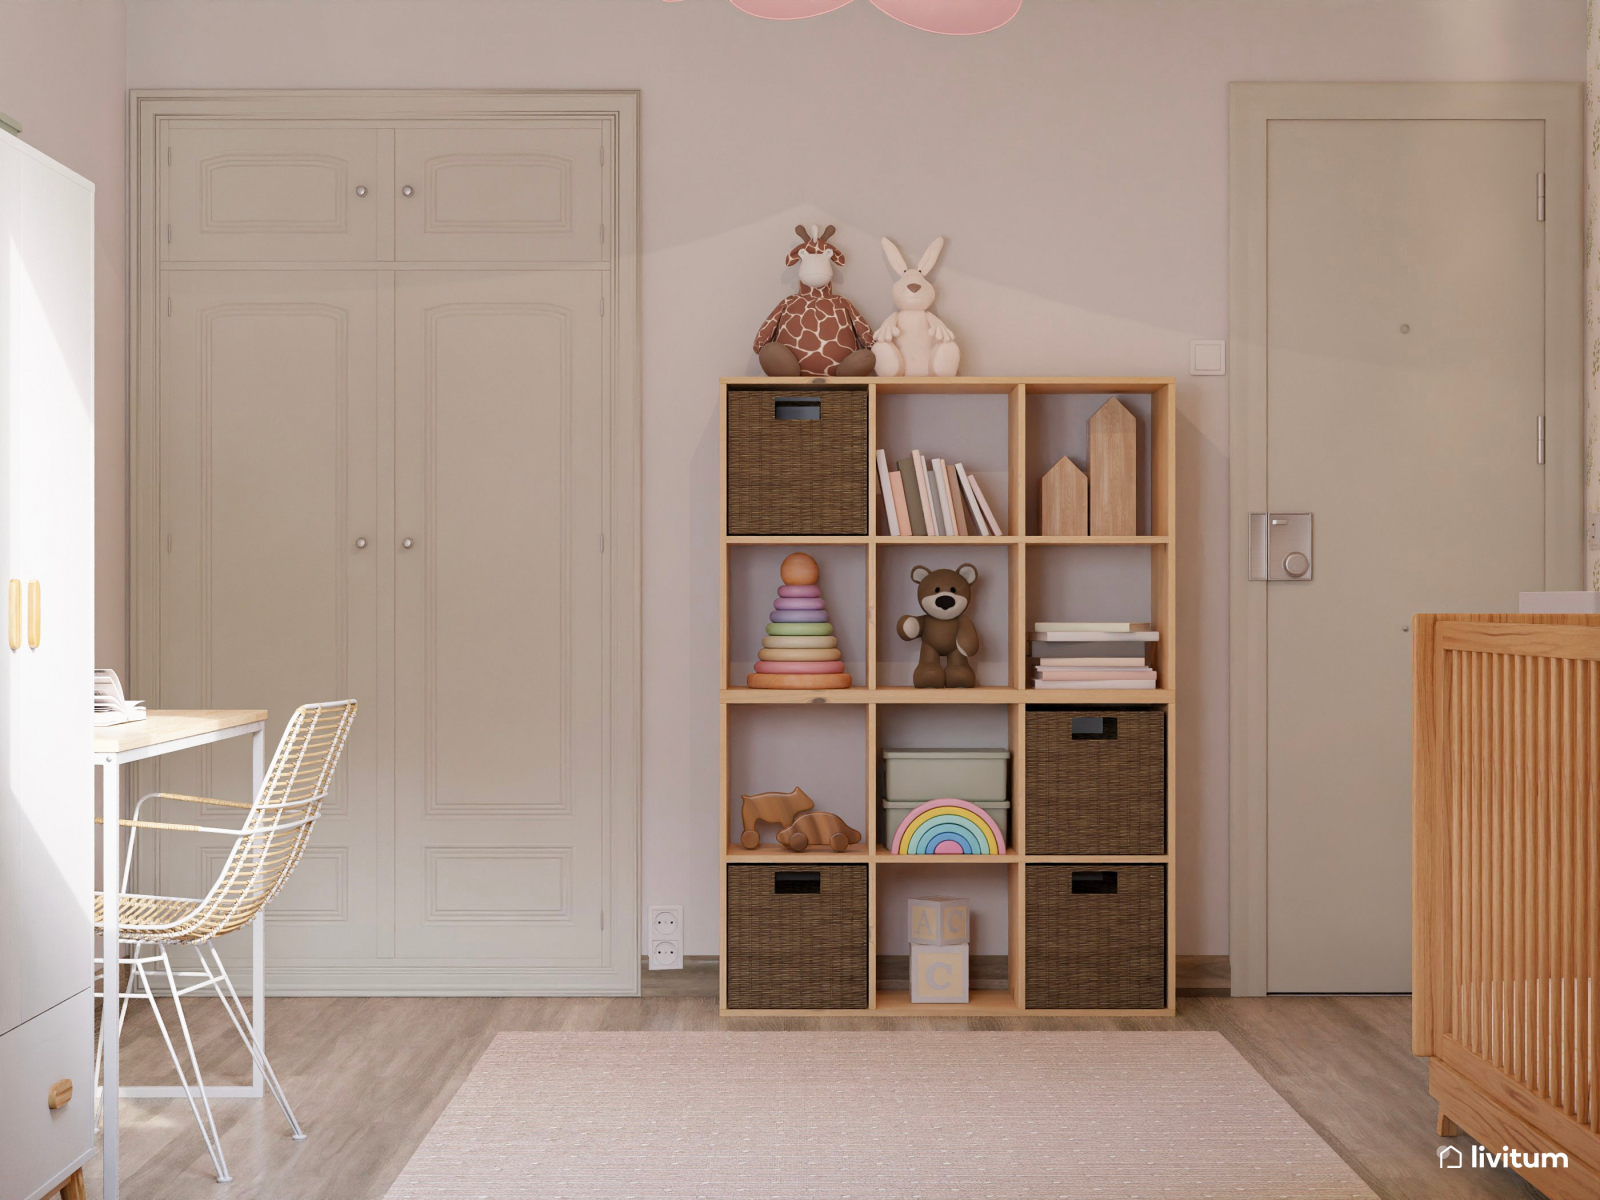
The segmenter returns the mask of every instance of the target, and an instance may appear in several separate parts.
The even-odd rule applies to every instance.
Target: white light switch
[[[1226,375],[1226,342],[1221,340],[1195,340],[1190,343],[1191,360],[1190,371],[1191,375]]]

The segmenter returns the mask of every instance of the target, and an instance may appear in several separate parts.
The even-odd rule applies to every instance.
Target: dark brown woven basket
[[[728,865],[727,1004],[732,1009],[861,1009],[868,1005],[867,867],[863,864],[819,864],[812,860],[797,860],[795,864],[732,864]]]
[[[1166,1005],[1166,867],[1161,864],[1032,864],[1026,867],[1026,1006],[1031,1009],[1160,1009]]]
[[[1158,855],[1166,853],[1166,712],[1158,708],[1030,706],[1026,714],[1026,849],[1029,854]]]
[[[867,390],[829,387],[812,390],[730,389],[728,395],[727,498],[729,536],[867,535],[869,472]]]

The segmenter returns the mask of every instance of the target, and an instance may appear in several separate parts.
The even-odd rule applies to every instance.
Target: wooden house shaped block
[[[1137,532],[1137,418],[1123,405],[1112,397],[1092,415],[1089,422],[1089,531],[1092,536],[1134,536]]]
[[[1062,456],[1041,479],[1040,510],[1040,532],[1045,536],[1086,536],[1089,531],[1089,480],[1082,470],[1068,458]]]

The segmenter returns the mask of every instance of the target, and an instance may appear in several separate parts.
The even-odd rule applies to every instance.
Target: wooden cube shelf
[[[727,378],[721,381],[720,615],[721,619],[720,767],[721,1013],[728,1016],[782,1013],[890,1017],[968,1015],[990,1016],[1171,1015],[1175,1012],[1176,908],[1176,458],[1175,381],[1169,378],[956,377],[952,378],[838,379]],[[1166,712],[1166,853],[1145,855],[1030,855],[1027,847],[1026,714],[1029,705],[1157,706]],[[867,1008],[737,1009],[728,1006],[728,864],[793,863],[802,871],[814,863],[866,863],[868,891]],[[867,387],[867,518],[859,534],[727,536],[728,392],[749,389],[817,395],[831,388],[858,388]],[[1165,1006],[1126,1010],[1029,1008],[1026,981],[1029,865],[1070,864],[1161,864],[1165,869]],[[1005,705],[1011,755],[1011,825],[1006,854],[995,856],[891,855],[877,837],[879,707],[893,705]],[[863,842],[843,854],[812,849],[797,855],[770,843],[748,851],[736,841],[737,795],[730,795],[730,715],[743,705],[863,705],[865,722],[867,819]],[[854,623],[865,630],[865,672],[848,689],[772,691],[729,685],[760,647],[733,643],[729,557],[745,547],[853,546],[865,555],[865,610]],[[1151,647],[1156,689],[1036,689],[1029,687],[1030,619],[1060,619],[1028,610],[1029,555],[1071,555],[1077,547],[1145,547],[1148,555],[1149,617],[1161,638]],[[879,989],[876,973],[880,868],[906,868],[999,865],[1007,872],[1008,988],[973,992],[967,1004],[912,1004],[904,990]],[[918,397],[937,397],[945,420],[960,397],[975,397],[973,421],[987,426],[1005,406],[1007,459],[1005,535],[989,537],[911,537],[880,534],[882,502],[875,460],[881,400],[896,405],[897,442],[914,422]],[[966,689],[918,689],[886,682],[903,670],[886,671],[877,603],[886,565],[899,572],[906,548],[958,551],[963,546],[992,547],[983,562],[1005,562],[1006,578],[982,574],[975,607],[1003,604],[1007,637],[1003,669],[993,665],[990,685]],[[1066,450],[1047,442],[1061,404],[1083,406],[1113,395],[1133,405],[1141,419],[1140,533],[1110,537],[1037,534],[1037,494],[1042,473]],[[806,787],[804,780],[770,780],[771,788]],[[911,446],[890,445],[891,462]],[[830,808],[824,797],[815,797],[819,809]]]

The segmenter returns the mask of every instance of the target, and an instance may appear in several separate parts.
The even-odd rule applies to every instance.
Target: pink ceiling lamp
[[[928,32],[951,35],[968,35],[984,33],[999,28],[1011,20],[1020,9],[1023,0],[870,0],[878,9],[903,23]],[[793,20],[816,16],[842,8],[852,0],[731,0],[735,7],[753,16],[777,20]]]

